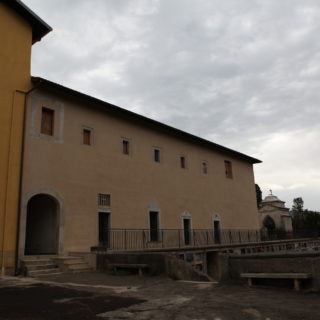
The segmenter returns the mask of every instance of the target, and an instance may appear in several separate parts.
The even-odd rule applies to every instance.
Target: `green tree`
[[[293,228],[296,231],[302,230],[307,232],[308,233],[314,233],[318,235],[318,234],[320,230],[320,212],[308,210],[309,209],[303,209],[304,203],[303,199],[300,197],[293,199],[293,203],[291,211]]]
[[[256,193],[257,207],[259,208],[261,204],[262,200],[262,192],[258,184],[255,184]]]
[[[303,208],[304,204],[304,202],[302,198],[300,197],[293,199],[293,203],[292,207],[291,212],[293,216],[303,216],[304,212]]]

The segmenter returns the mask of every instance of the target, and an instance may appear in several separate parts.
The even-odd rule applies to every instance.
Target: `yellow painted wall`
[[[16,250],[19,197],[21,154],[25,95],[16,91],[17,90],[27,91],[30,86],[30,63],[32,40],[32,30],[30,25],[16,13],[0,2],[0,260],[1,274],[14,272]]]

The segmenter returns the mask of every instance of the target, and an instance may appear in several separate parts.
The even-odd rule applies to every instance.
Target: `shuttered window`
[[[41,133],[47,135],[53,136],[54,130],[54,110],[43,107],[42,109],[41,126]]]

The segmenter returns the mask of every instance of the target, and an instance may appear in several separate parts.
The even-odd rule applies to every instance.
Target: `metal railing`
[[[227,245],[234,244],[255,243],[265,241],[290,239],[313,238],[320,236],[319,230],[300,230],[296,232],[287,233],[280,230],[271,232],[259,230],[247,230],[225,229],[215,232],[211,229],[191,229],[187,230],[179,229],[109,229],[104,237],[105,241],[96,247],[92,247],[92,251],[109,250],[133,250],[182,248],[191,247],[199,247],[217,245]]]

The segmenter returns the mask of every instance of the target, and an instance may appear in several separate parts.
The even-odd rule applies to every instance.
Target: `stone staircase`
[[[22,272],[25,276],[34,277],[52,275],[57,275],[63,273],[76,273],[92,271],[92,268],[85,262],[83,258],[79,257],[60,256],[50,257],[41,257],[35,256],[33,257],[29,257],[21,260],[21,266]]]
[[[82,257],[68,256],[62,256],[60,257],[56,257],[52,259],[58,266],[62,273],[75,273],[92,271],[92,269],[88,264]]]
[[[21,263],[22,273],[26,276],[35,277],[49,275],[54,275],[59,274],[61,273],[57,265],[49,258],[41,257],[42,258],[35,257],[31,257],[33,258],[27,258],[21,261]]]

